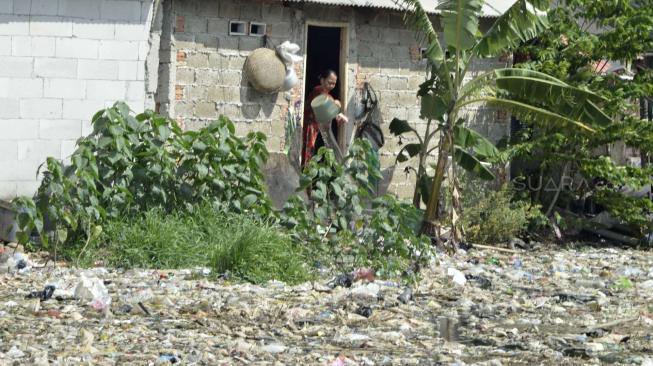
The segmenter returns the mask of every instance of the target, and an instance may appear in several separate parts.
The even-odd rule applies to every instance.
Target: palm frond
[[[552,76],[537,71],[525,69],[513,68],[504,68],[500,69],[496,69],[483,74],[476,77],[463,86],[460,90],[459,99],[463,99],[468,95],[476,93],[477,90],[484,87],[484,86],[492,84],[492,81],[498,78],[516,76],[536,78],[557,83],[561,85],[566,85],[564,82]]]
[[[597,104],[603,103],[605,98],[586,90],[569,85],[551,76],[542,73],[524,69],[498,69],[480,76],[471,81],[462,88],[457,105],[465,104],[469,100],[490,96],[516,101],[533,106],[547,109],[554,113],[561,115],[589,126],[605,126],[611,123],[612,119],[601,110]]]
[[[476,45],[473,50],[473,54],[480,57],[493,57],[503,52],[508,48],[512,48],[517,46],[521,43],[534,38],[548,27],[547,11],[549,6],[550,0],[517,0],[504,14],[499,17],[488,31]]]
[[[468,99],[456,105],[456,109],[460,109],[468,105],[475,104],[484,104],[504,109],[521,119],[533,122],[539,124],[564,124],[576,126],[582,131],[595,133],[595,129],[580,121],[572,119],[558,113],[528,104],[520,101],[492,96],[483,96],[472,99]]]

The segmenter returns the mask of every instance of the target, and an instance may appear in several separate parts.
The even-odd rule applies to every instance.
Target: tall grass
[[[243,215],[219,213],[207,205],[196,207],[193,211],[168,214],[158,210],[148,211],[139,217],[126,220],[113,220],[104,226],[102,235],[90,243],[89,248],[83,254],[84,264],[100,259],[104,260],[106,265],[127,268],[159,268],[164,269],[187,268],[200,266],[212,268],[215,273],[229,272],[248,281],[259,283],[274,279],[290,283],[297,283],[310,279],[312,275],[305,264],[305,256],[303,250],[295,245],[282,228]]]

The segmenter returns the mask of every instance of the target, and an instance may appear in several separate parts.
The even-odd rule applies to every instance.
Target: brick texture
[[[195,128],[205,125],[219,114],[224,114],[235,122],[236,130],[244,134],[250,131],[261,131],[268,135],[268,149],[272,152],[282,152],[285,145],[285,121],[287,113],[298,103],[299,109],[293,112],[301,114],[304,91],[302,63],[295,66],[300,82],[291,92],[272,95],[262,95],[249,86],[243,68],[247,56],[255,49],[263,46],[261,38],[229,35],[229,20],[267,21],[267,32],[276,45],[286,40],[304,46],[304,20],[318,20],[329,22],[349,22],[348,38],[347,103],[354,102],[365,82],[369,82],[379,96],[379,111],[377,119],[385,133],[387,143],[380,152],[385,181],[381,186],[404,199],[412,197],[414,178],[403,173],[404,166],[394,166],[396,155],[403,145],[389,133],[388,126],[393,117],[408,119],[409,123],[420,131],[425,131],[425,122],[419,119],[419,99],[415,96],[418,86],[424,81],[426,64],[421,58],[420,45],[415,41],[413,32],[406,30],[400,18],[382,10],[368,9],[356,11],[348,7],[328,7],[309,4],[301,11],[253,0],[220,0],[218,11],[207,11],[215,2],[211,0],[187,1],[175,8],[173,36],[175,40],[169,57],[177,62],[170,72],[174,74],[174,103],[175,117],[184,121],[186,128]],[[498,131],[505,131],[505,118],[497,119],[497,111],[478,109],[468,111],[472,127],[491,131],[492,139],[497,139]],[[495,60],[482,60],[472,64],[471,74],[505,65]],[[348,108],[350,120],[354,120],[354,108]],[[496,124],[500,129],[477,125]]]
[[[36,170],[48,155],[64,160],[74,149],[76,140],[84,133],[90,132],[90,120],[94,113],[117,100],[126,100],[135,111],[142,111],[145,104],[145,58],[149,50],[150,22],[152,0],[0,0],[0,198],[11,199],[17,194],[32,194],[38,185]]]

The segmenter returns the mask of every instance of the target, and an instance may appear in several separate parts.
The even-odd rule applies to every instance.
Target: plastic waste
[[[375,278],[375,272],[373,269],[367,268],[356,269],[352,274],[354,282],[355,281],[361,280],[365,280],[369,282],[374,282]]]
[[[452,280],[455,284],[459,286],[463,286],[466,284],[467,280],[464,273],[454,268],[449,267],[447,271],[447,275],[452,278]]]
[[[295,71],[293,67],[290,67],[286,69],[286,75],[283,82],[282,91],[286,91],[290,90],[297,85],[299,81]]]
[[[398,299],[401,303],[406,304],[413,299],[413,292],[411,288],[409,287],[408,287],[404,289],[404,290],[398,297]]]
[[[284,41],[283,43],[276,47],[276,52],[278,56],[286,66],[286,74],[282,86],[282,91],[287,91],[291,89],[298,84],[299,81],[294,69],[294,63],[299,62],[304,58],[296,54],[299,52],[300,48],[297,44],[292,43],[288,41]]]
[[[345,274],[341,274],[335,277],[333,280],[329,281],[328,285],[332,288],[339,287],[344,287],[348,288],[352,286],[354,278],[353,274],[347,273]]]
[[[4,260],[0,260],[3,263],[0,263],[0,273],[16,273],[14,272],[23,273],[27,272],[32,268],[32,264],[27,255],[21,252],[17,252],[12,254],[14,255],[4,253],[3,256]]]
[[[161,354],[159,357],[159,362],[169,362],[173,364],[180,362],[180,357],[177,356],[173,354]]]
[[[621,275],[628,277],[635,277],[639,276],[643,274],[643,272],[640,268],[629,266],[622,268],[617,272]]]
[[[369,284],[362,285],[355,287],[351,290],[351,296],[358,299],[367,300],[378,299],[380,296],[380,286],[374,283],[367,283]]]
[[[345,366],[345,358],[343,355],[339,355],[331,364],[331,366]]]
[[[296,54],[300,51],[300,47],[296,44],[292,43],[289,41],[285,41],[277,46],[276,49],[277,54],[282,61],[286,64],[286,66],[302,61],[303,58]]]
[[[111,303],[111,298],[103,282],[99,279],[95,277],[87,277],[83,274],[75,289],[74,296],[77,299],[88,302],[86,303],[96,310],[101,311],[108,309]]]
[[[55,289],[55,286],[51,285],[46,285],[43,291],[33,291],[25,297],[28,298],[39,298],[41,302],[42,301],[46,301],[52,297],[54,293]]]
[[[521,269],[522,267],[522,262],[519,258],[515,258],[513,262],[513,267],[516,269]]]
[[[357,314],[366,317],[364,318],[368,318],[372,315],[373,311],[371,307],[367,306],[361,306],[354,312]]]
[[[286,351],[287,347],[281,344],[277,343],[272,343],[261,347],[261,350],[268,353],[274,353],[274,354],[278,353],[282,353]]]

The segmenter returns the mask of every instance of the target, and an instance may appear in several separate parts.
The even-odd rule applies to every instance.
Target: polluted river
[[[521,251],[476,250],[462,251],[453,256],[439,253],[424,270],[418,284],[409,289],[398,282],[366,276],[327,277],[295,286],[273,281],[261,286],[212,278],[206,270],[124,270],[105,268],[77,269],[72,266],[44,266],[38,259],[4,252],[0,270],[0,365],[160,365],[164,364],[255,365],[638,365],[653,366],[653,261],[650,252],[628,249],[579,246],[563,248],[540,245],[534,249]]]

